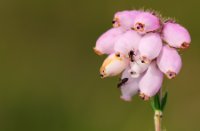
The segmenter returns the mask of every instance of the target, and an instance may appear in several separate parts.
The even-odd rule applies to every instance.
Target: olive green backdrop
[[[114,13],[119,10],[145,8],[151,8],[159,11],[165,16],[170,16],[176,18],[178,22],[187,27],[191,34],[192,38],[192,43],[191,48],[182,53],[184,65],[180,75],[174,80],[165,80],[163,87],[169,91],[169,100],[164,115],[163,128],[169,131],[200,131],[200,126],[199,122],[200,118],[200,61],[200,38],[199,34],[200,18],[199,14],[200,2],[197,0],[26,0],[22,1],[16,0],[1,0],[0,3],[0,131],[153,131],[153,113],[149,102],[144,102],[136,96],[131,103],[124,102],[119,97],[121,92],[116,88],[117,78],[110,78],[102,80],[99,76],[99,68],[105,56],[99,57],[93,53],[92,49],[98,36],[111,27],[112,18]]]

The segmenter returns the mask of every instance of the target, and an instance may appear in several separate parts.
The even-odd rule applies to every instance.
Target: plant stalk
[[[156,110],[154,116],[155,130],[156,131],[161,131],[162,127],[161,128],[162,116],[162,111]]]
[[[156,131],[162,131],[162,116],[163,114],[161,110],[155,110],[154,116],[155,130]],[[162,89],[160,89],[159,93],[158,91],[159,97],[159,101],[161,106],[162,96]]]

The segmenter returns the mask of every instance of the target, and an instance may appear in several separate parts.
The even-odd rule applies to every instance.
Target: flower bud
[[[133,10],[135,11],[123,11],[117,12],[114,16],[113,23],[113,27],[121,27],[125,29],[131,29],[131,27],[134,23],[134,20],[137,15],[138,14],[141,12],[137,11]]]
[[[149,98],[153,96],[158,92],[161,87],[163,80],[163,73],[158,69],[155,61],[151,63],[148,69],[144,75],[141,79],[139,83],[140,95],[144,100],[148,100]]]
[[[122,80],[127,80],[123,83],[122,83],[120,87],[121,91],[121,96],[120,98],[126,101],[131,101],[133,96],[138,93],[139,90],[138,83],[141,78],[142,77],[136,78],[132,78],[128,71],[131,69],[129,68],[127,68],[122,74],[121,80],[124,81]]]
[[[170,79],[174,78],[180,71],[180,70],[182,66],[182,62],[181,58],[176,49],[172,48],[171,48],[167,45],[165,45],[162,49],[162,50],[158,58],[157,59],[157,64],[160,70]]]
[[[100,36],[96,43],[96,46],[94,48],[95,53],[99,55],[106,54],[110,54],[114,52],[114,45],[117,38],[124,33],[125,30],[119,27],[120,28],[112,28],[110,29],[102,35]]]
[[[139,44],[139,42],[141,38],[141,36],[136,32],[132,30],[130,30],[120,36],[116,41],[114,49],[115,52],[118,53],[122,54],[126,56],[128,56],[130,51],[132,51],[137,52]]]
[[[140,41],[139,46],[140,60],[141,58],[142,62],[146,63],[150,63],[151,61],[152,60],[156,58],[159,54],[162,48],[162,41],[159,34],[155,33],[148,33],[150,34],[146,34]]]
[[[100,69],[100,74],[102,78],[114,76],[118,75],[127,67],[129,63],[128,59],[123,56],[119,56],[113,53],[114,54],[110,54],[104,61]]]
[[[135,19],[134,22],[134,24],[132,28],[138,32],[138,33],[143,34],[150,32],[152,32],[158,30],[160,27],[160,22],[159,18],[152,14],[153,13],[147,12],[143,12],[139,14],[138,14]]]
[[[176,23],[171,23],[169,22],[164,24],[163,33],[163,40],[168,43],[171,47],[180,48],[184,49],[189,47],[189,46],[191,42],[191,40],[189,32],[182,26]]]
[[[142,73],[146,71],[148,68],[150,64],[151,63],[144,63],[139,59],[138,59],[133,62],[131,62],[130,66],[131,64],[131,70],[130,68],[129,72],[133,78],[137,78],[142,75]]]

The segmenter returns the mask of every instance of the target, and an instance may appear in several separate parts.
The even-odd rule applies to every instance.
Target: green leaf
[[[154,111],[157,110],[161,110],[160,102],[159,97],[159,95],[157,93],[152,100],[151,98],[151,105]]]
[[[151,106],[154,111],[156,110],[154,101],[154,97],[152,100],[151,98]]]
[[[159,96],[159,94],[156,94],[154,97],[154,101],[155,105],[154,105],[157,110],[160,110],[161,108]]]
[[[162,99],[161,104],[161,110],[163,111],[167,102],[168,94],[168,93],[167,91]]]

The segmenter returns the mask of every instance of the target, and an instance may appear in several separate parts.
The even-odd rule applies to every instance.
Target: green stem
[[[156,111],[155,109],[154,116],[155,130],[156,131],[161,131],[162,129],[162,123],[161,125],[162,119],[162,115],[163,115],[162,111],[157,109]],[[162,88],[161,88],[158,93],[159,99],[159,103],[161,106],[162,102],[162,97],[163,99],[162,94]]]

